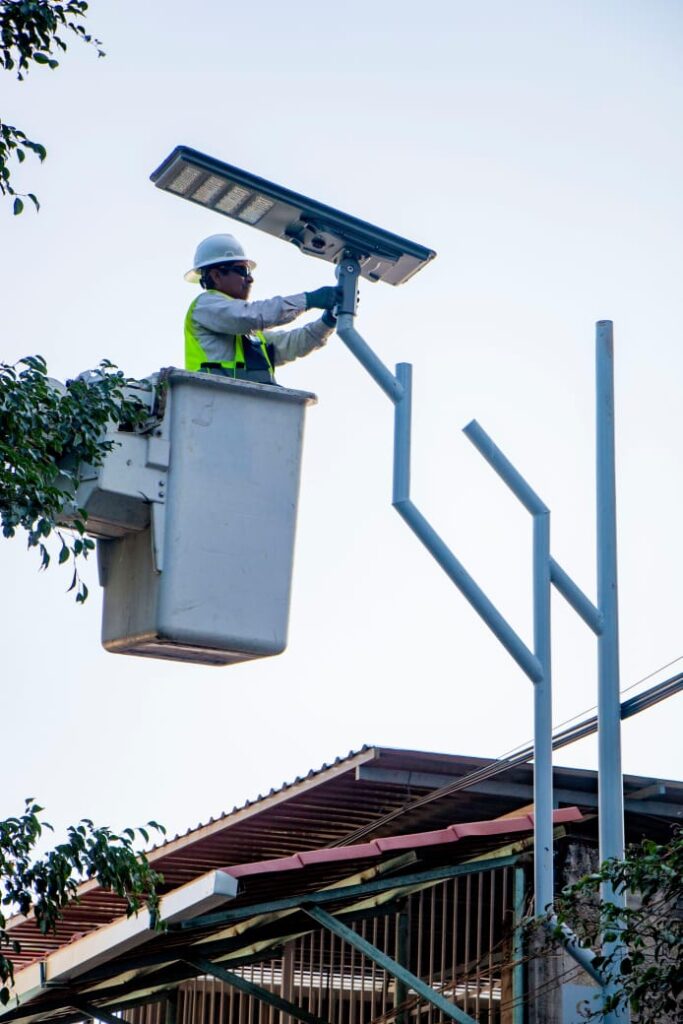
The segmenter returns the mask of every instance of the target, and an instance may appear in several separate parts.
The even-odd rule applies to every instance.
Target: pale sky
[[[2,116],[48,146],[45,165],[26,159],[15,185],[39,193],[43,209],[14,218],[7,203],[0,211],[4,361],[40,351],[54,376],[64,380],[108,357],[136,377],[182,361],[182,321],[196,291],[181,279],[202,236],[233,229],[233,222],[154,189],[148,174],[181,142],[435,248],[439,258],[403,287],[363,284],[357,328],[387,364],[414,364],[413,499],[530,646],[530,520],[460,431],[475,416],[552,509],[552,552],[591,597],[595,596],[594,471],[594,323],[601,318],[615,321],[622,688],[655,673],[639,690],[683,667],[682,455],[683,295],[680,284],[683,229],[683,13],[677,2],[473,2],[426,0],[418,4],[253,0],[248,4],[93,0],[87,27],[105,43],[106,60],[74,42],[56,73],[39,68],[22,85],[3,75]],[[280,382],[319,395],[307,421],[288,651],[279,658],[219,669],[109,655],[99,645],[101,602],[94,561],[85,568],[92,595],[83,609],[65,592],[70,574],[55,567],[43,575],[21,537],[0,543],[4,683],[2,816],[16,813],[30,794],[61,824],[86,815],[118,827],[155,816],[176,832],[366,743],[494,757],[532,738],[532,686],[390,507],[392,406],[336,337],[325,349],[281,371]],[[561,723],[596,703],[595,640],[557,595],[554,599],[554,721]],[[655,777],[683,778],[680,696],[623,724],[624,771]],[[234,229],[258,264],[254,299],[335,283],[330,267],[246,226]],[[595,742],[587,741],[556,754],[556,763],[595,768]]]

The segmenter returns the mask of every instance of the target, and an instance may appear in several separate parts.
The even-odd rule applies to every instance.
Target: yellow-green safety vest
[[[215,360],[211,360],[203,348],[194,331],[192,316],[196,303],[201,296],[197,296],[191,304],[186,315],[184,328],[185,342],[185,369],[192,371],[200,371],[203,363],[217,364]],[[244,344],[242,335],[235,335],[235,354],[233,360],[220,360],[219,365],[226,370],[233,370],[233,375],[237,376],[238,366],[245,366]],[[263,332],[257,330],[253,333],[260,343],[260,348],[272,380],[274,378],[274,368],[268,349],[268,343]],[[231,301],[231,297],[215,289],[206,291],[221,295]]]

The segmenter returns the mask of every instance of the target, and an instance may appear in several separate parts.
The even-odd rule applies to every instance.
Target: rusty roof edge
[[[147,856],[150,864],[238,822],[283,802],[287,799],[320,785],[347,772],[355,770],[356,766],[377,758],[384,748],[365,744],[360,750],[352,751],[344,757],[339,757],[331,764],[324,764],[318,769],[313,769],[304,777],[296,777],[293,782],[284,784],[267,795],[246,803],[214,820],[190,830],[186,833],[148,851]],[[89,893],[102,888],[95,878],[79,883],[75,900],[79,900]],[[18,914],[9,918],[5,926],[8,930],[34,918],[33,912],[27,915]]]
[[[222,867],[221,870],[237,879],[268,873],[288,872],[323,863],[334,863],[346,860],[379,857],[386,853],[453,843],[465,838],[481,838],[534,830],[534,813],[530,812],[522,815],[474,822],[459,823],[435,830],[381,838],[365,843],[343,847],[317,848],[278,858],[273,858]],[[582,821],[584,816],[577,806],[553,810],[553,824],[559,824]]]

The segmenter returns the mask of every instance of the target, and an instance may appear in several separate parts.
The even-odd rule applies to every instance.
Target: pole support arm
[[[394,404],[403,398],[403,388],[401,384],[355,329],[354,322],[358,298],[358,278],[360,274],[360,266],[357,259],[352,256],[345,256],[338,265],[336,271],[342,298],[337,307],[337,333],[344,343]]]
[[[604,616],[583,592],[569,575],[555,559],[551,557],[550,566],[551,582],[588,627],[599,637],[604,627]]]
[[[423,515],[410,499],[393,502],[396,510],[489,628],[532,682],[537,683],[543,679],[543,669],[538,659],[529,649]]]
[[[548,508],[491,438],[475,419],[462,428],[465,435],[528,511],[533,515],[545,514],[549,512]]]

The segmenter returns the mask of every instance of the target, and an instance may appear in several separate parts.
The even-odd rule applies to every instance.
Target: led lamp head
[[[435,257],[434,251],[359,219],[187,147],[177,146],[150,177],[158,188],[294,244],[304,253],[337,264],[344,254],[353,256],[360,262],[361,276],[372,281],[382,281],[395,285],[403,283]]]

